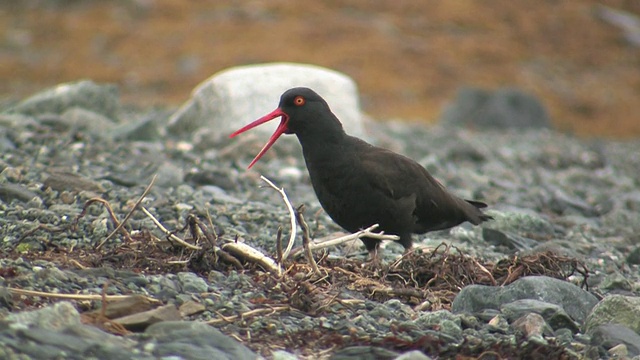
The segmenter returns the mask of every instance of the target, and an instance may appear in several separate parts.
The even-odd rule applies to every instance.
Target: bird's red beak
[[[258,154],[252,161],[247,168],[251,168],[277,140],[283,133],[288,133],[288,129],[287,125],[289,120],[289,116],[279,108],[277,109],[232,133],[229,137],[232,138],[257,126],[274,119],[278,117],[282,117],[281,121],[279,125],[271,137]]]

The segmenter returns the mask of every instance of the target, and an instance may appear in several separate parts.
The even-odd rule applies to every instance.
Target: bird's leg
[[[378,264],[380,263],[379,252],[379,247],[377,246],[372,249],[369,250],[369,254],[370,262],[373,264]]]

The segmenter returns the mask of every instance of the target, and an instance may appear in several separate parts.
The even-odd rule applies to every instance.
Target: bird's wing
[[[469,219],[474,223],[481,222],[474,214],[478,211],[463,200],[449,193],[442,184],[433,177],[418,163],[408,158],[384,149],[376,148],[376,152],[368,152],[363,155],[362,162],[369,179],[369,183],[383,195],[394,200],[396,204],[402,203],[407,205],[405,199],[413,200],[413,206],[409,209],[405,207],[404,211],[408,210],[413,216],[414,226],[413,231],[418,233],[449,228]]]
[[[471,221],[474,225],[490,218],[482,213],[479,209],[487,206],[483,203],[474,201],[466,201],[448,192],[442,184],[428,173],[426,169],[416,162],[408,158],[385,149],[374,147],[368,150],[360,152],[362,167],[361,171],[367,174],[369,184],[382,195],[406,206],[408,201],[412,201],[411,211],[415,221],[414,232],[423,232],[444,229],[457,225],[464,221]],[[409,209],[405,207],[405,211]]]
[[[387,196],[393,199],[399,199],[414,195],[420,196],[426,187],[432,190],[428,192],[433,196],[435,201],[439,201],[439,197],[445,197],[448,195],[443,185],[434,178],[420,165],[416,162],[406,157],[382,148],[372,147],[371,151],[363,152],[361,156],[362,168],[362,172],[366,174],[369,182],[373,187],[379,190]]]

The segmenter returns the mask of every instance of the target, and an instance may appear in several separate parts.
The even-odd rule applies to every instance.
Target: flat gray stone
[[[38,93],[26,99],[18,104],[8,112],[30,115],[36,115],[50,113],[57,114],[61,114],[70,108],[75,107],[83,108],[105,116],[110,119],[116,120],[120,107],[118,90],[115,85],[101,85],[88,80],[61,84]]]
[[[288,63],[272,63],[235,67],[219,72],[203,82],[193,90],[191,99],[184,104],[169,120],[168,128],[170,132],[179,134],[189,133],[202,126],[207,126],[215,129],[220,138],[228,136],[232,132],[268,113],[277,108],[281,94],[291,88],[301,86],[311,88],[326,100],[334,113],[342,122],[347,133],[360,137],[364,134],[362,122],[357,87],[354,81],[346,75],[333,70],[311,65]],[[265,139],[273,133],[278,122],[276,119],[271,126],[265,125],[256,128],[255,132]]]
[[[35,198],[39,198],[39,195],[28,189],[24,186],[20,184],[4,183],[6,184],[0,184],[0,201],[8,203],[15,199],[23,202],[27,202]]]
[[[144,333],[156,341],[156,346],[153,351],[154,355],[162,357],[175,356],[182,356],[186,359],[218,359],[222,360],[229,359],[259,359],[260,357],[241,343],[210,326],[200,322],[166,321],[150,325]]]
[[[518,319],[526,316],[530,314],[540,314],[552,329],[566,328],[571,329],[574,333],[579,331],[579,327],[564,310],[561,306],[533,299],[521,299],[503,305],[500,309],[502,314],[506,316],[509,321],[512,322]]]
[[[350,346],[336,351],[329,359],[332,360],[355,360],[368,359],[391,360],[395,359],[401,354],[390,350],[379,347],[361,345],[363,346]]]
[[[47,330],[60,330],[69,326],[80,325],[80,315],[71,303],[63,301],[50,306],[37,310],[10,314],[4,319],[10,323],[9,327],[20,329],[25,329],[31,327],[38,327]]]
[[[574,320],[581,323],[586,319],[587,315],[598,302],[597,298],[590,293],[571,283],[557,279],[544,276],[531,276],[521,278],[505,287],[495,286],[471,285],[462,289],[453,301],[452,308],[452,313],[478,313],[488,309],[499,309],[504,305],[520,299],[532,299],[558,305]]]
[[[44,179],[43,186],[46,188],[51,188],[57,191],[85,191],[101,193],[106,190],[97,182],[93,180],[76,173],[52,171],[48,178]]]

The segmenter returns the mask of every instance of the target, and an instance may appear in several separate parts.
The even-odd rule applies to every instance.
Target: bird
[[[463,199],[451,193],[422,166],[412,159],[384,148],[372,145],[345,132],[341,123],[324,99],[313,90],[305,87],[296,87],[283,92],[278,107],[273,111],[230,134],[232,138],[269,121],[280,118],[280,123],[268,141],[247,167],[250,168],[266,153],[282,134],[295,135],[301,145],[303,155],[312,185],[320,204],[331,219],[346,231],[354,233],[375,224],[379,225],[378,229],[387,234],[397,235],[406,253],[413,247],[412,235],[451,228],[465,222],[477,225],[492,218],[481,210],[488,206],[483,202]],[[380,243],[378,239],[363,237],[361,239],[369,253],[370,259],[377,262]]]

